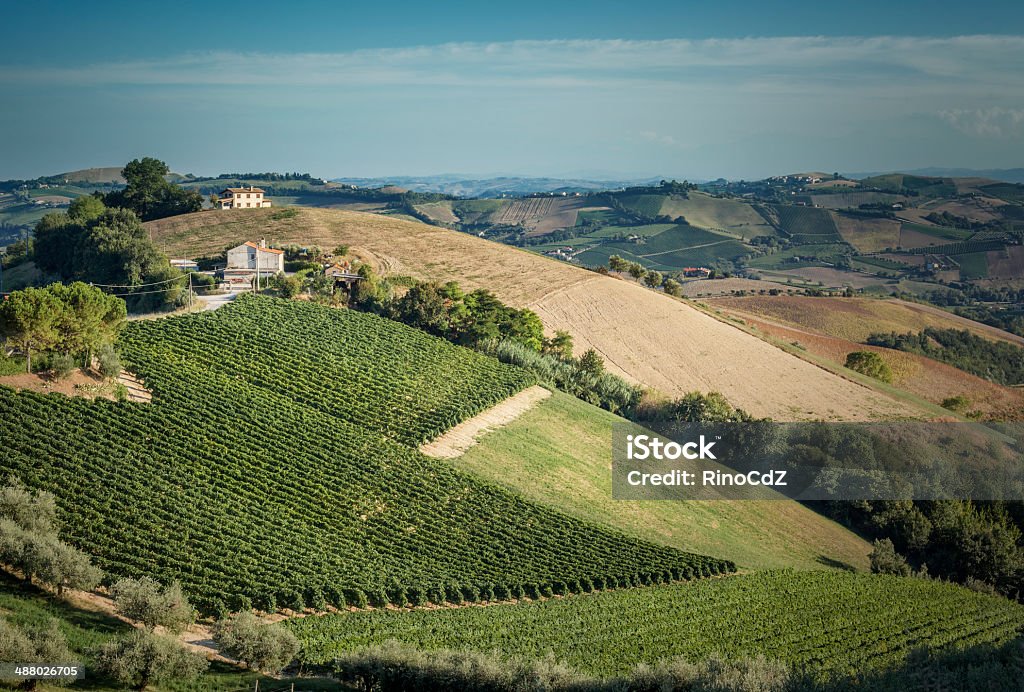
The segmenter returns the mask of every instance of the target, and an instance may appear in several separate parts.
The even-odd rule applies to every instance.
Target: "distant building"
[[[265,241],[261,240],[259,244],[249,241],[227,251],[227,265],[222,271],[224,280],[233,283],[247,283],[257,276],[264,277],[269,277],[284,271],[284,251],[279,249],[267,248]]]
[[[693,278],[709,278],[711,274],[711,269],[704,267],[685,267],[683,270],[684,277]]]
[[[251,186],[250,187],[232,188],[226,188],[221,192],[221,196],[218,202],[221,209],[230,209],[253,208],[271,207],[272,203],[269,199],[265,199],[265,190]]]
[[[183,271],[198,271],[198,263],[192,260],[184,259],[170,259],[169,261],[172,267],[174,267]]]

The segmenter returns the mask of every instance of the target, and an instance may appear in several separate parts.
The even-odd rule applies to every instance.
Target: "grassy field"
[[[768,501],[720,502],[636,502],[611,499],[609,443],[613,425],[625,420],[557,391],[514,422],[483,437],[480,443],[452,462],[456,467],[505,485],[527,497],[592,522],[609,525],[646,540],[730,559],[742,567],[819,569],[841,564],[866,570],[869,545],[845,529],[796,503]]]
[[[42,278],[42,274],[36,267],[34,262],[28,261],[7,269],[3,270],[3,290],[7,292],[24,288],[33,285]]]
[[[690,225],[711,229],[723,230],[748,240],[757,236],[775,236],[777,232],[750,204],[736,199],[720,198],[696,191],[690,191],[687,198],[676,196],[665,196],[659,213],[674,218],[682,214]]]
[[[1024,623],[1024,608],[1017,603],[937,581],[877,575],[786,571],[757,573],[695,583],[598,593],[529,604],[410,612],[378,611],[293,620],[287,624],[304,642],[303,657],[310,662],[327,662],[337,654],[394,639],[424,649],[468,649],[536,660],[551,651],[555,659],[590,675],[603,676],[623,675],[641,662],[650,665],[674,656],[698,661],[717,653],[727,659],[759,654],[820,674],[861,673],[900,664],[916,646],[954,649],[979,644],[1000,644],[1013,640]]]
[[[900,222],[888,219],[868,218],[840,213],[835,213],[833,217],[839,233],[844,240],[862,253],[877,252],[890,248],[896,248],[899,244]]]
[[[988,252],[975,252],[957,255],[955,259],[960,266],[960,279],[966,281],[987,278],[989,274],[988,269]]]

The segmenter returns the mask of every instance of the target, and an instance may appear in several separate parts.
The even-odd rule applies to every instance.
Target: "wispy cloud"
[[[503,43],[463,43],[331,53],[194,53],[157,60],[64,67],[25,68],[0,66],[0,81],[56,85],[184,85],[397,86],[425,85],[566,88],[737,82],[766,85],[831,84],[848,87],[860,83],[903,85],[955,81],[1024,86],[1024,36],[973,36],[929,38],[891,36],[887,37],[794,37],[655,41],[587,40],[515,41]]]
[[[989,138],[1018,138],[1024,135],[1024,109],[1012,109],[1000,107],[992,107],[984,109],[957,109],[941,111],[940,117],[958,130],[972,137]]]

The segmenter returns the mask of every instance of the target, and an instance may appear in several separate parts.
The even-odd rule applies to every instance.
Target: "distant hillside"
[[[636,180],[604,180],[516,177],[500,177],[480,179],[448,175],[408,177],[403,176],[374,178],[336,178],[332,181],[365,187],[375,188],[392,185],[419,192],[435,192],[469,198],[493,198],[505,196],[519,196],[537,193],[562,192],[572,193],[616,189],[629,186],[656,183],[660,178]]]
[[[927,168],[910,169],[899,172],[913,175],[931,177],[978,178],[986,178],[998,181],[1014,183],[1024,183],[1024,168],[995,169],[946,168],[940,167],[931,167]],[[892,172],[877,172],[848,173],[846,177],[858,179],[888,174]]]
[[[58,174],[58,177],[62,177],[71,183],[79,182],[88,183],[111,183],[124,184],[125,180],[121,174],[122,166],[106,167],[90,168]]]

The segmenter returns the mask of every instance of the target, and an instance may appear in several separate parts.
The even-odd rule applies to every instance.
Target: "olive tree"
[[[213,638],[223,653],[245,663],[249,668],[271,673],[279,671],[294,659],[300,648],[299,641],[293,633],[280,626],[263,622],[252,611],[244,611],[220,620],[215,624]]]
[[[196,613],[177,582],[164,587],[158,582],[148,577],[137,579],[122,579],[113,585],[112,594],[117,611],[126,618],[142,623],[151,631],[157,626],[162,626],[169,631],[176,632],[182,631],[195,620]]]

